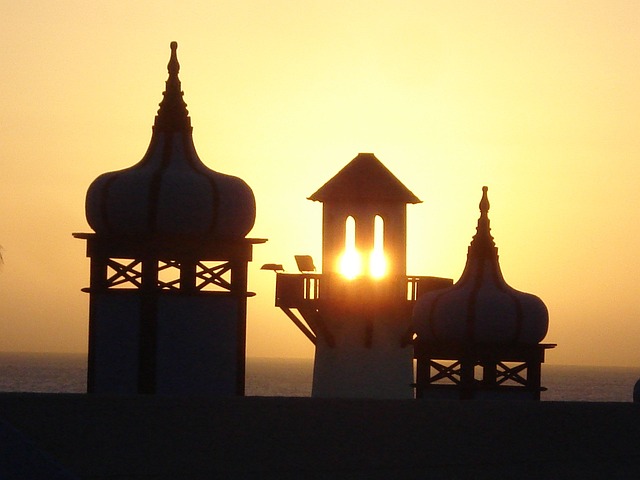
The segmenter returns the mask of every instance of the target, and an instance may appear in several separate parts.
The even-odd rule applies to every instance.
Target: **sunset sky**
[[[249,300],[248,356],[311,357],[312,345],[274,305],[275,275],[258,267],[267,262],[280,263],[295,272],[294,254],[310,254],[321,264],[321,205],[305,199],[360,152],[373,152],[424,203],[408,207],[408,274],[459,278],[476,224],[482,185],[489,186],[491,224],[505,277],[512,287],[541,296],[550,311],[550,329],[545,341],[559,345],[546,356],[549,363],[640,366],[640,2],[615,0],[547,1],[347,1],[343,0],[195,1],[0,1],[0,190],[1,194],[0,243],[5,262],[0,271],[0,351],[84,352],[87,346],[88,296],[79,290],[88,285],[89,260],[85,256],[85,243],[70,234],[90,231],[84,216],[84,194],[97,175],[135,164],[145,153],[166,77],[170,41],[178,41],[182,83],[200,158],[212,169],[243,178],[254,190],[259,214],[251,236],[270,239],[256,248],[248,283],[257,296]]]

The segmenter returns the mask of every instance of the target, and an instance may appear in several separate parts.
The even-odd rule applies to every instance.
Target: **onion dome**
[[[177,57],[177,43],[172,41],[166,88],[154,123],[150,144],[144,157],[136,164],[126,169],[100,175],[89,187],[86,198],[86,216],[89,224],[97,234],[124,236],[204,236],[210,238],[242,238],[252,229],[255,219],[255,200],[251,188],[241,179],[213,171],[203,164],[196,152],[193,142],[191,124],[178,75],[180,66]]]
[[[537,344],[545,337],[548,327],[548,311],[541,299],[534,295],[518,291],[506,284],[500,269],[497,249],[490,233],[490,224],[488,216],[489,204],[487,196],[487,187],[483,187],[477,231],[469,247],[466,265],[461,277],[452,287],[427,293],[419,298],[414,309],[414,328],[419,342],[438,343],[481,344]]]

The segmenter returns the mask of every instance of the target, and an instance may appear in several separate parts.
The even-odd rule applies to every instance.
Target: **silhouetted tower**
[[[421,202],[373,154],[361,153],[308,199],[323,202],[322,274],[277,274],[276,303],[316,345],[312,395],[321,397],[412,398],[412,367],[413,349],[402,341],[410,325],[412,306],[419,292],[451,284],[451,280],[428,277],[406,277],[406,205]]]
[[[87,240],[87,255],[91,260],[88,377],[89,393],[204,394],[227,396],[244,395],[247,282],[247,263],[251,260],[253,244],[265,241],[245,238],[255,221],[255,201],[251,188],[241,179],[212,171],[198,159],[192,139],[192,130],[178,75],[177,44],[173,41],[164,96],[154,123],[150,145],[142,160],[130,168],[101,175],[89,187],[86,199],[86,218],[95,233],[73,235]]]
[[[541,344],[548,330],[548,311],[541,299],[534,295],[515,290],[506,283],[501,273],[496,246],[490,232],[488,189],[483,187],[477,231],[469,247],[466,265],[460,279],[450,288],[428,293],[419,299],[414,310],[415,354],[417,365],[416,397],[421,398],[458,398],[462,399],[485,398],[518,398],[539,400],[541,389],[541,369],[546,349],[553,348],[555,344]]]
[[[373,154],[361,153],[308,199],[323,202],[322,273],[341,273],[342,267],[354,268],[353,275],[376,273],[374,269],[384,267],[375,265],[376,260],[382,260],[380,253],[384,253],[385,275],[379,278],[389,279],[406,275],[406,205],[422,202],[394,176]],[[357,252],[360,258],[347,257]],[[347,262],[354,262],[350,267]]]

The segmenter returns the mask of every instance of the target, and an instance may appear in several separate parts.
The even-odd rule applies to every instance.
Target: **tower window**
[[[369,262],[369,271],[372,277],[379,278],[383,276],[386,272],[386,261],[384,253],[384,220],[380,215],[376,215],[374,221],[374,242],[373,249],[370,255]]]
[[[345,245],[344,250],[339,260],[339,271],[350,280],[361,274],[362,266],[360,255],[356,248],[355,237],[355,230],[356,226],[354,216],[348,216],[345,222]]]

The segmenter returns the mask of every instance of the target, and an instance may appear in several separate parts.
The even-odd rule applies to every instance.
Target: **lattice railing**
[[[489,382],[490,384],[501,385],[527,386],[528,382],[527,377],[528,367],[527,363],[496,362],[494,366],[483,366],[481,362],[477,362],[473,367],[473,378],[468,379],[477,385]],[[444,363],[432,359],[429,362],[429,384],[453,384],[458,385],[462,384],[463,369],[461,361],[454,361],[450,363]],[[492,381],[488,379],[496,378]]]
[[[212,291],[231,291],[232,287],[231,280],[231,266],[230,262],[212,263],[214,262],[197,262],[196,267],[196,283],[195,287],[197,290]]]
[[[456,361],[448,365],[431,360],[430,363],[430,374],[429,383],[444,383],[461,384],[461,362]]]
[[[148,267],[157,270],[151,277],[152,279],[156,278],[156,288],[163,290],[178,291],[192,289],[199,291],[219,291],[228,292],[232,290],[232,284],[231,280],[232,268],[230,262],[215,262],[199,261],[189,266],[190,274],[185,276],[182,270],[183,266],[178,260],[160,260]],[[107,269],[105,283],[107,289],[141,289],[143,285],[143,260],[136,259],[108,258],[106,262]]]
[[[178,261],[170,260],[158,262],[158,280],[157,284],[158,288],[165,290],[173,290],[177,291],[180,290],[180,264]]]
[[[527,370],[527,365],[526,363],[511,365],[511,366],[502,362],[498,362],[496,366],[496,384],[501,385],[505,384],[520,385],[527,385],[527,380],[526,376]]]
[[[142,260],[121,259],[111,258],[107,260],[107,271],[106,284],[107,288],[142,288]]]

